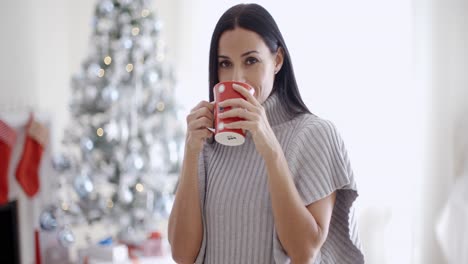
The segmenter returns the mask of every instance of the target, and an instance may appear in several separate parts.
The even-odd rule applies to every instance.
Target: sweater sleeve
[[[340,260],[333,263],[363,263],[363,258],[354,228],[355,222],[352,212],[352,205],[357,196],[357,190],[349,160],[343,141],[332,122],[312,116],[305,119],[298,129],[298,132],[291,142],[285,153],[287,162],[296,187],[305,207],[325,197],[336,191],[337,196],[330,226],[329,234],[316,263],[321,263],[321,258],[325,263],[327,259]],[[274,252],[276,263],[290,263],[275,232],[274,242]]]
[[[303,126],[287,150],[286,157],[288,165],[299,193],[305,205],[308,205],[329,195],[333,192],[340,189],[356,189],[354,178],[343,141],[333,124],[329,121],[321,119],[315,119],[305,122]]]

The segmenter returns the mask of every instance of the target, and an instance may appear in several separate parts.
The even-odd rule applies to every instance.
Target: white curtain
[[[457,240],[448,229],[441,228],[448,222],[452,222],[457,220],[450,217],[450,203],[457,199],[457,190],[454,186],[455,182],[462,183],[467,181],[458,180],[466,166],[467,160],[463,156],[466,151],[466,142],[461,142],[468,136],[468,131],[464,123],[468,114],[467,100],[468,96],[468,49],[468,2],[461,0],[433,0],[429,1],[415,0],[414,5],[417,37],[415,46],[416,50],[417,73],[418,83],[429,88],[431,92],[430,103],[429,124],[428,128],[430,132],[427,144],[428,154],[424,171],[424,176],[421,180],[422,191],[420,217],[420,227],[417,239],[417,249],[415,253],[415,263],[467,263],[453,255],[455,250],[448,250],[447,242],[454,246]],[[457,228],[460,233],[467,232],[468,224],[466,221]],[[464,131],[459,131],[464,125]]]

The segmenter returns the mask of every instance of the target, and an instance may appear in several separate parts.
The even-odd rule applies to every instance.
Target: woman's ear
[[[282,47],[279,47],[276,53],[275,58],[275,71],[274,69],[275,74],[279,72],[283,64],[284,58],[284,51]]]

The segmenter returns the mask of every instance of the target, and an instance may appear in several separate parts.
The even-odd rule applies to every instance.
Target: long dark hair
[[[237,27],[243,28],[257,33],[263,40],[272,53],[277,52],[279,48],[283,48],[284,58],[283,64],[280,70],[275,76],[272,93],[278,93],[281,103],[291,115],[295,115],[303,113],[311,113],[301,98],[296,81],[290,56],[284,40],[280,31],[276,23],[273,18],[267,10],[258,4],[239,4],[228,9],[221,17],[215,27],[211,41],[209,57],[209,97],[210,101],[214,100],[213,88],[215,84],[219,82],[218,71],[218,50],[219,40],[222,34],[228,30],[233,30]]]

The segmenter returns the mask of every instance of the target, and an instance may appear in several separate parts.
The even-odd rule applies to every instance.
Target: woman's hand
[[[210,103],[206,101],[201,101],[196,107],[191,110],[190,114],[186,117],[187,123],[186,148],[186,150],[198,154],[201,150],[206,139],[212,137],[212,132],[207,129],[213,127],[214,116],[213,112],[214,108],[214,103]]]
[[[218,114],[219,118],[239,117],[245,119],[245,121],[241,121],[225,124],[225,128],[236,129],[241,129],[249,131],[251,134],[256,147],[257,152],[264,158],[271,154],[275,151],[279,149],[279,144],[268,121],[265,110],[253,95],[249,93],[246,89],[239,85],[233,84],[234,89],[246,98],[246,100],[237,98],[235,99],[228,99],[218,104],[221,107],[232,107],[232,109],[223,113]]]

